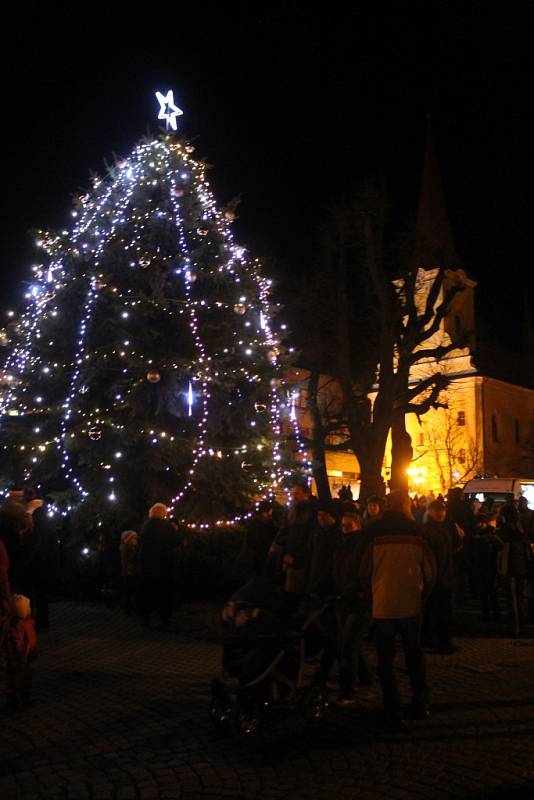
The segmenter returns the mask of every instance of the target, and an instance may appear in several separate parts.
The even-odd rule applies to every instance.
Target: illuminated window
[[[461,410],[463,411],[458,411],[457,416],[457,425],[460,426],[465,426],[465,411]]]
[[[425,441],[424,440],[424,434],[425,433],[421,432],[419,434],[419,441],[418,439],[419,445],[420,447],[424,446]]]
[[[458,455],[458,462],[462,465],[466,463],[466,450],[462,448],[462,449],[459,450]]]
[[[493,413],[491,417],[491,427],[492,441],[498,444],[499,440],[498,427],[497,422],[497,418],[495,413]]]

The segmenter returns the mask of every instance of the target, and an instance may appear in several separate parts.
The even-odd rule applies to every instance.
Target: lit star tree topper
[[[159,92],[156,92],[156,96],[160,105],[160,109],[158,119],[165,119],[167,129],[169,129],[169,125],[173,130],[177,130],[177,126],[176,117],[182,115],[183,111],[174,104],[173,90],[169,90],[166,96]]]

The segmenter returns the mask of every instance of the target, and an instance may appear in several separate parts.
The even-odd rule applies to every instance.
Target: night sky
[[[409,206],[415,201],[425,141],[425,117],[429,112],[456,245],[466,271],[480,282],[479,298],[485,330],[511,344],[520,336],[521,302],[533,290],[532,217],[534,213],[532,151],[534,130],[532,100],[534,83],[527,18],[490,16],[485,3],[465,3],[397,5],[384,4],[384,11],[344,10],[342,3],[326,5],[323,13],[300,10],[305,4],[286,4],[290,10],[233,5],[214,16],[201,4],[185,13],[163,11],[138,17],[67,22],[67,33],[60,34],[48,16],[16,20],[3,36],[15,45],[15,56],[2,47],[3,108],[2,283],[1,308],[17,303],[36,257],[29,231],[35,227],[63,228],[69,217],[71,195],[89,186],[89,170],[104,174],[104,159],[126,154],[149,127],[156,132],[158,105],[153,92],[173,88],[176,102],[184,111],[179,128],[213,166],[211,180],[219,203],[242,196],[235,236],[255,254],[269,257],[278,283],[309,268],[317,256],[317,234],[330,204],[354,190],[362,176],[381,170],[394,194]]]

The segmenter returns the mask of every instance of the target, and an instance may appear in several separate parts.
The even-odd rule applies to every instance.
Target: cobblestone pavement
[[[0,800],[47,798],[74,800],[184,800],[226,798],[299,799],[304,798],[396,798],[534,798],[534,639],[484,638],[467,637],[458,640],[462,651],[452,656],[429,655],[428,666],[433,695],[433,715],[428,721],[407,723],[402,732],[389,732],[381,726],[377,689],[362,689],[357,707],[346,709],[331,708],[327,721],[315,727],[294,713],[273,717],[255,737],[216,734],[207,716],[209,682],[218,669],[219,649],[199,628],[199,612],[182,609],[176,620],[181,633],[142,629],[135,620],[103,606],[61,603],[53,605],[53,629],[41,635],[41,654],[36,669],[34,702],[30,708],[0,720]],[[405,672],[400,670],[405,699],[409,699]]]

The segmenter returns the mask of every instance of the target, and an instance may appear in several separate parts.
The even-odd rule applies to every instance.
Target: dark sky
[[[532,293],[533,172],[532,168],[534,75],[528,58],[530,25],[507,8],[492,18],[486,3],[450,3],[375,4],[347,11],[342,3],[323,4],[323,12],[304,11],[305,4],[272,4],[263,12],[261,4],[229,4],[215,16],[202,3],[188,11],[146,10],[137,18],[125,14],[117,19],[79,20],[61,33],[48,15],[15,21],[5,32],[1,58],[4,114],[1,260],[3,271],[1,308],[17,302],[34,256],[29,229],[39,226],[62,227],[68,219],[71,195],[88,184],[89,169],[103,173],[103,159],[126,154],[149,126],[157,130],[155,90],[174,89],[176,102],[186,112],[179,121],[183,134],[196,140],[197,152],[213,164],[212,181],[219,202],[242,195],[237,236],[256,254],[273,257],[279,274],[305,269],[315,256],[317,231],[331,202],[355,187],[360,176],[380,168],[395,191],[408,200],[414,193],[424,148],[426,113],[431,112],[433,133],[458,251],[468,272],[478,280],[488,320],[519,320],[516,310],[528,287]],[[505,323],[503,336],[518,336],[518,327]],[[15,55],[8,53],[7,39],[15,46]]]

